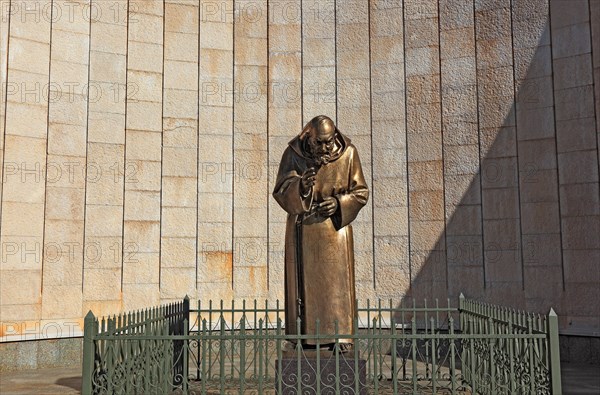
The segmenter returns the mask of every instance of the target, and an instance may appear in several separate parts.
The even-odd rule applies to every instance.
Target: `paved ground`
[[[54,369],[44,369],[10,372],[0,372],[0,395],[64,395],[79,394],[81,387],[81,368],[56,368]],[[600,395],[600,365],[593,365],[563,364],[562,368],[563,380],[563,395],[578,395],[583,394]]]

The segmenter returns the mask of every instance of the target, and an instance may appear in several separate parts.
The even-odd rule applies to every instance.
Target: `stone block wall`
[[[283,299],[284,213],[270,196],[283,149],[309,119],[320,114],[330,115],[357,146],[372,198],[354,223],[357,293],[359,299],[455,298],[460,294],[543,313],[555,307],[564,334],[600,336],[600,151],[600,0],[135,0],[0,0],[0,161],[3,181],[0,185],[0,340],[79,335],[83,317],[91,308],[97,316],[191,297],[201,300]]]

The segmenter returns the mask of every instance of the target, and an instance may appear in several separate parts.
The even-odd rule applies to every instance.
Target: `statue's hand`
[[[311,167],[304,171],[302,175],[300,187],[300,191],[303,196],[307,196],[309,192],[311,187],[315,185],[316,179],[316,169],[313,167]]]
[[[334,197],[326,197],[323,202],[319,203],[318,210],[319,214],[323,216],[328,217],[332,216],[336,211],[338,207],[338,202],[336,198]]]

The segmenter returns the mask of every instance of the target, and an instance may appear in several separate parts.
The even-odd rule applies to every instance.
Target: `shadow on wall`
[[[415,298],[418,303],[438,297],[443,305],[449,296],[452,306],[457,305],[459,293],[488,302],[546,314],[552,306],[561,317],[560,326],[564,329],[570,320],[564,315],[577,315],[575,305],[589,303],[579,299],[576,293],[569,295],[569,284],[565,285],[566,261],[569,245],[565,240],[573,230],[565,226],[565,212],[561,213],[559,194],[564,194],[564,184],[572,182],[563,167],[567,158],[561,157],[561,135],[557,135],[560,106],[570,105],[558,94],[560,74],[556,50],[553,54],[550,21],[546,21],[538,40],[525,47],[527,40],[515,34],[506,49],[513,52],[513,58],[502,65],[485,65],[480,59],[481,55],[500,57],[497,52],[504,49],[493,40],[480,40],[479,30],[485,18],[477,10],[476,17],[477,46],[477,143],[479,147],[479,166],[455,207],[451,202],[448,191],[456,188],[449,176],[447,158],[445,164],[445,229],[439,236],[434,248],[418,264],[419,258],[411,249],[410,267],[421,266],[417,273],[413,268],[410,287],[402,303],[409,306]],[[598,211],[598,180],[585,195],[569,195],[569,206],[592,203],[591,213]],[[506,100],[512,104],[508,112],[504,111],[504,124],[493,125],[489,122],[493,115],[488,113],[503,107],[493,101]],[[514,15],[516,24],[527,27],[527,18]],[[447,120],[443,119],[444,142],[448,137]],[[579,96],[572,96],[571,106],[578,107]],[[442,108],[447,87],[442,80]],[[587,266],[593,267],[594,263],[588,258]],[[410,238],[419,237],[412,231]],[[514,14],[522,11],[515,7]]]

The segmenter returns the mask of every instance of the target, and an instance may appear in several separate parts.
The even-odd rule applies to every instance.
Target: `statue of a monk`
[[[320,322],[319,334],[334,334],[337,320],[339,334],[353,334],[356,313],[353,238],[351,223],[368,200],[369,191],[364,178],[357,150],[348,137],[342,135],[331,119],[325,116],[317,116],[307,123],[302,132],[291,141],[283,154],[273,195],[276,200],[288,214],[285,239],[285,294],[286,334],[297,334],[297,318],[301,319],[301,333],[315,335],[317,318]],[[323,339],[320,343],[333,343],[335,339]],[[317,341],[309,339],[304,344],[314,345]],[[350,338],[339,342],[351,343]]]

